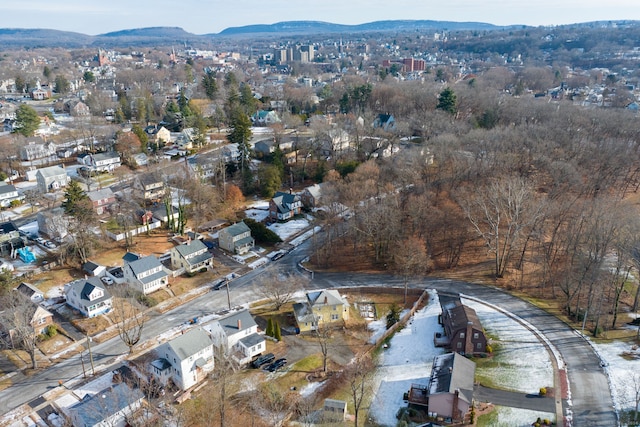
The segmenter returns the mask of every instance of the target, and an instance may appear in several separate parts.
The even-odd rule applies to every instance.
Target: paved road
[[[482,402],[489,402],[498,405],[551,413],[555,413],[555,403],[553,398],[549,397],[544,397],[534,394],[527,394],[489,388],[479,385],[474,387],[474,400]]]
[[[600,366],[600,361],[589,344],[564,323],[553,316],[517,298],[491,287],[456,281],[432,279],[411,283],[412,287],[431,288],[441,291],[459,292],[493,304],[513,313],[537,328],[560,352],[567,366],[572,396],[574,426],[616,426],[617,422],[607,380]],[[15,378],[16,384],[0,393],[0,414],[38,397],[61,380],[66,381],[82,373],[79,356],[75,356],[51,368],[28,377]],[[212,313],[227,307],[227,293],[223,290],[210,292],[182,306],[163,314],[153,314],[153,318],[145,326],[142,340],[156,340],[161,334],[186,322],[190,319]],[[371,286],[402,286],[402,279],[388,275],[373,275],[354,273],[315,273],[308,288]],[[231,282],[231,305],[241,304],[260,298],[255,278],[265,270],[261,268]],[[118,338],[92,346],[96,365],[113,363],[126,354],[127,349]],[[280,260],[270,264],[267,268],[290,272],[299,271],[298,262],[306,257],[312,242],[308,241]]]

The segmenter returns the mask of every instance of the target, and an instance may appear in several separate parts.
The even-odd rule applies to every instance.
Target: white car
[[[107,276],[102,276],[100,280],[106,285],[113,285],[114,283],[113,279]]]

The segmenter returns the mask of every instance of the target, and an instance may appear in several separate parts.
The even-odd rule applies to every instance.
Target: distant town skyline
[[[397,0],[393,2],[377,0],[323,0],[319,2],[293,2],[289,0],[272,0],[268,2],[253,0],[220,1],[184,0],[178,2],[165,0],[112,0],[108,1],[86,0],[21,0],[17,1],[5,1],[0,8],[3,19],[0,28],[43,28],[77,32],[92,35],[128,29],[163,26],[178,27],[195,34],[218,33],[226,28],[258,24],[271,24],[284,21],[322,21],[340,24],[358,24],[383,20],[432,20],[464,22],[468,21],[483,22],[498,25],[557,25],[596,21],[621,20],[640,20],[640,3],[636,0],[545,0],[517,2],[505,0],[486,0],[482,2],[467,0],[431,1],[409,0]]]

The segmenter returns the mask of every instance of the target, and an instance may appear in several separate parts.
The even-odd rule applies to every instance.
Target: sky
[[[395,20],[399,19],[485,22],[498,25],[555,25],[602,20],[640,20],[640,0],[393,0],[322,0],[309,2],[292,0],[101,0],[0,0],[1,28],[47,28],[95,35],[118,30],[160,26],[180,27],[189,32],[196,34],[218,33],[225,28],[257,24],[270,24],[283,21],[302,20],[322,21],[340,24],[358,24],[381,20]]]

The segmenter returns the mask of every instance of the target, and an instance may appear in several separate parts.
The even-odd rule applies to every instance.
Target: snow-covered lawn
[[[500,312],[474,301],[463,299],[463,303],[475,310],[482,324],[489,336],[497,337],[494,347],[495,352],[490,368],[478,368],[477,372],[482,375],[490,376],[495,386],[525,393],[538,393],[540,387],[553,387],[553,368],[548,353],[542,343],[526,328],[515,320]]]
[[[416,313],[404,329],[395,334],[391,340],[388,348],[382,351],[374,381],[375,396],[371,404],[369,415],[381,426],[395,426],[397,422],[396,415],[399,409],[407,405],[403,400],[403,394],[408,391],[412,383],[428,385],[434,356],[445,353],[443,349],[435,347],[433,341],[434,333],[444,331],[438,321],[440,310],[439,300],[436,292],[431,290],[429,303],[426,307]],[[529,392],[537,392],[539,387],[553,385],[553,372],[548,353],[532,333],[517,322],[504,314],[474,301],[464,300],[465,303],[475,309],[484,327],[495,337],[501,341],[501,351],[496,356],[500,364],[495,373],[495,383],[516,391]],[[539,417],[544,417],[538,412],[509,408],[499,408],[496,416],[500,426],[522,426],[529,425]],[[379,337],[384,330],[385,325],[383,319],[371,323],[369,327],[375,337]],[[555,419],[555,414],[545,414],[550,419]]]
[[[635,344],[619,341],[605,344],[593,344],[605,365],[605,370],[610,380],[615,407],[619,411],[626,411],[635,409],[635,398],[636,388],[640,392],[640,350]]]
[[[551,420],[551,421],[555,420],[555,414],[523,409],[500,406],[496,405],[494,411],[488,416],[490,421],[484,424],[493,427],[530,427],[538,418]]]
[[[245,213],[246,217],[254,220],[258,222],[262,222],[263,221],[268,217],[269,213],[268,208],[268,204],[267,207],[264,209],[253,208],[245,210]]]
[[[277,234],[282,240],[286,240],[297,233],[305,229],[309,226],[309,221],[306,219],[295,219],[282,223],[277,223],[271,224],[268,228]]]

